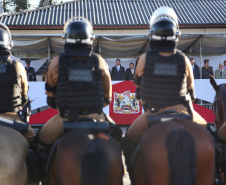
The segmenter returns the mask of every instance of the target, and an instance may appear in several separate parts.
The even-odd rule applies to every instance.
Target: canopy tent
[[[124,35],[120,36],[116,35],[103,36],[97,35],[93,45],[94,51],[101,54],[104,58],[119,57],[124,57],[129,58],[132,56],[137,56],[146,51],[148,44],[149,39],[147,35]],[[60,35],[22,35],[13,35],[14,46],[12,50],[15,56],[22,58],[28,56],[31,58],[39,58],[40,54],[42,56],[48,57],[48,51],[52,54],[59,53],[63,51],[64,39],[62,39]],[[190,34],[182,35],[179,40],[178,44],[178,48],[186,53],[193,53],[193,55],[199,55],[200,51],[200,46],[202,47],[202,53],[210,55],[220,55],[226,53],[226,34],[222,34]],[[200,40],[202,41],[201,46],[200,44]]]
[[[96,35],[96,38],[94,42],[93,47],[94,51],[98,53],[106,59],[115,58],[132,58],[134,59],[143,53],[148,49],[148,45],[149,41],[148,35]],[[178,48],[184,52],[189,56],[191,56],[197,59],[196,62],[199,66],[202,66],[203,56],[210,58],[212,56],[214,63],[209,63],[214,67],[214,71],[218,66],[221,61],[216,62],[215,55],[218,59],[220,55],[221,56],[225,57],[224,54],[226,54],[226,34],[219,33],[217,34],[183,34],[179,40],[178,44]],[[14,56],[19,58],[42,59],[48,58],[50,60],[54,56],[58,55],[58,53],[63,52],[64,41],[61,37],[61,35],[13,35],[14,46],[12,50]]]

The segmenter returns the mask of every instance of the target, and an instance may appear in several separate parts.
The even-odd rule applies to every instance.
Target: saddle
[[[28,130],[28,123],[24,122],[14,119],[4,116],[0,116],[0,125],[1,125],[12,128],[18,131],[23,134],[27,132]]]
[[[181,119],[192,120],[192,116],[188,114],[179,113],[177,110],[167,110],[162,112],[161,112],[155,115],[148,115],[147,118],[148,124],[150,127],[158,123],[174,119]]]

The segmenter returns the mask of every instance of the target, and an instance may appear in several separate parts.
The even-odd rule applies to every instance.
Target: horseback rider
[[[63,121],[67,121],[72,122],[78,118],[84,117],[88,117],[101,122],[106,121],[110,122],[110,128],[114,127],[112,135],[116,140],[121,140],[121,136],[122,132],[120,128],[114,124],[113,120],[109,116],[104,114],[102,108],[111,102],[112,93],[111,78],[108,66],[104,59],[99,55],[93,52],[93,47],[92,47],[94,38],[92,25],[89,21],[82,17],[72,17],[64,24],[64,37],[65,39],[64,52],[58,56],[52,59],[49,65],[47,75],[45,87],[47,96],[47,102],[49,106],[58,110],[58,114],[51,118],[42,128],[38,134],[37,145],[40,160],[44,168],[49,148],[54,142],[63,135]]]
[[[0,23],[0,37],[0,90],[1,88],[0,95],[0,116],[11,118],[17,120],[26,122],[21,115],[22,107],[27,104],[28,98],[28,94],[27,96],[28,88],[28,84],[26,72],[23,65],[18,61],[13,60],[10,58],[11,50],[13,44],[10,31],[8,27],[4,23]],[[28,126],[28,131],[24,133],[24,136],[30,144],[36,134],[29,124]]]
[[[193,74],[190,62],[183,52],[176,48],[180,33],[177,16],[173,9],[168,7],[160,7],[155,11],[151,17],[150,22],[149,38],[150,40],[148,51],[140,56],[136,68],[135,74],[136,96],[140,100],[145,111],[142,115],[137,118],[128,129],[123,141],[123,150],[126,160],[127,169],[129,173],[132,184],[134,184],[132,157],[133,153],[143,134],[148,128],[147,115],[154,115],[167,110],[177,110],[179,113],[190,114],[193,121],[202,125],[207,125],[206,121],[196,112],[194,111],[192,103],[195,99],[194,82]]]

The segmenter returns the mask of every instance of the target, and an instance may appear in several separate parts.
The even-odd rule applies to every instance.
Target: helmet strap
[[[150,50],[150,51],[161,52],[175,52],[176,46],[177,46],[177,42],[175,41],[164,41],[154,40],[150,40],[149,46]]]

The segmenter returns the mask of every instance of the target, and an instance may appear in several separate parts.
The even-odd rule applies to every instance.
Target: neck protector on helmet
[[[10,50],[0,47],[0,58],[1,60],[5,60],[9,58],[8,57],[10,56]]]
[[[177,44],[175,41],[161,41],[151,40],[149,44],[150,50],[150,51],[161,52],[174,52],[176,48]]]
[[[64,54],[72,56],[91,56],[91,51],[92,53],[93,47],[90,45],[79,45],[65,44],[64,47]]]

